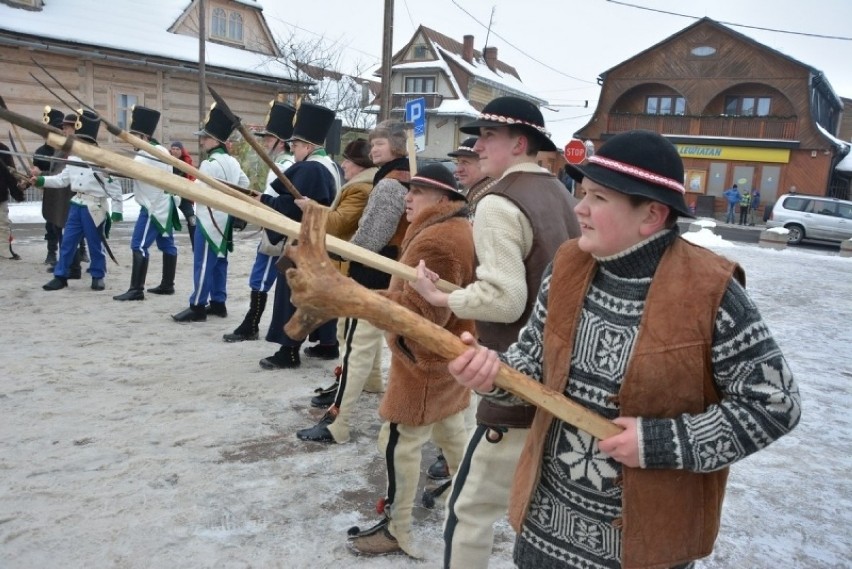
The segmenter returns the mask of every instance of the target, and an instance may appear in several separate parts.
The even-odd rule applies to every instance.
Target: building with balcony
[[[599,145],[612,135],[632,129],[648,129],[662,134],[677,146],[686,168],[687,201],[703,216],[724,210],[722,193],[735,182],[742,189],[759,188],[763,205],[772,204],[779,195],[794,187],[801,193],[848,198],[850,191],[850,173],[837,168],[852,146],[839,137],[844,104],[822,72],[705,17],[685,29],[601,74],[599,81],[602,87],[599,103],[591,121],[576,134]]]
[[[424,97],[426,105],[426,146],[417,156],[424,158],[446,158],[446,153],[457,147],[460,139],[459,127],[477,117],[481,109],[494,98],[509,95],[525,98],[539,105],[547,103],[526,91],[516,69],[499,59],[497,47],[484,47],[482,51],[474,49],[474,35],[465,35],[462,43],[421,25],[406,45],[393,56],[391,75],[392,110],[391,117],[401,119],[404,115],[405,104],[412,99]]]

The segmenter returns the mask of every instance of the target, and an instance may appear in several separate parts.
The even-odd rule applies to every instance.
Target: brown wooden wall
[[[139,104],[159,110],[162,114],[156,137],[165,144],[173,140],[182,140],[196,159],[197,139],[193,134],[199,128],[198,94],[197,77],[190,72],[155,69],[82,57],[78,58],[50,53],[0,46],[0,64],[3,70],[3,80],[0,84],[0,92],[10,109],[17,113],[40,119],[46,104],[67,114],[71,110],[39,85],[29,74],[35,75],[63,99],[72,102],[71,98],[48,78],[29,58],[34,57],[76,95],[111,121],[115,121],[115,93],[127,90],[140,96]],[[268,103],[276,96],[276,89],[227,79],[211,79],[207,82],[217,90],[247,125],[262,124],[268,110]],[[106,148],[122,147],[126,149],[126,144],[116,142],[102,126],[98,141]],[[30,153],[42,143],[40,137],[20,129],[25,145]],[[206,103],[207,108],[213,101],[208,95]]]

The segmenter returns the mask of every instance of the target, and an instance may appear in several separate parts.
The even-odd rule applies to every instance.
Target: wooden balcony
[[[636,129],[651,130],[666,135],[679,135],[762,139],[797,140],[797,117],[703,116],[663,115],[637,114],[612,114],[608,116],[607,133],[618,133]]]
[[[392,95],[392,109],[404,109],[407,102],[419,98],[424,98],[425,100],[427,109],[433,109],[440,106],[444,98],[444,96],[438,93],[396,93]]]

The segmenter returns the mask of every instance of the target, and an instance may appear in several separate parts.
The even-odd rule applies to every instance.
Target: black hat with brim
[[[141,106],[134,106],[131,111],[132,115],[131,124],[129,130],[131,134],[142,134],[149,137],[153,137],[161,115],[160,111]]]
[[[96,143],[100,124],[100,119],[93,111],[85,110],[77,116],[77,122],[75,126],[75,136],[81,139]]]
[[[195,132],[194,135],[199,136],[206,136],[214,139],[223,144],[228,140],[237,125],[230,119],[214,103],[209,111],[201,130]]]
[[[286,140],[287,142],[300,141],[319,146],[324,146],[326,138],[335,120],[335,112],[328,108],[318,105],[310,103],[302,103],[296,111],[295,120],[292,133]]]
[[[456,150],[448,153],[448,156],[455,158],[464,157],[479,158],[478,153],[473,149],[479,137],[469,137],[460,143],[460,144]]]
[[[461,127],[460,131],[467,134],[476,135],[480,133],[480,128],[492,128],[512,126],[522,129],[539,140],[541,151],[556,151],[557,149],[544,126],[544,119],[538,107],[530,101],[516,97],[507,96],[496,98],[487,104],[477,119]]]
[[[690,212],[685,200],[684,173],[683,162],[675,146],[662,136],[652,131],[635,130],[616,135],[604,143],[587,161],[580,165],[566,165],[566,171],[578,184],[587,178],[605,187],[627,195],[644,197],[668,206],[683,216],[694,217]]]
[[[417,186],[441,190],[445,191],[452,199],[459,200],[466,200],[465,196],[460,190],[453,174],[443,165],[437,163],[424,166],[413,176],[404,185],[408,187]]]

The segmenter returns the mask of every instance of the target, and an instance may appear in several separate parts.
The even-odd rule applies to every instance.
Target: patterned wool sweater
[[[768,445],[798,423],[800,408],[798,393],[784,358],[752,301],[736,281],[731,280],[717,313],[713,342],[713,375],[723,400],[700,414],[667,419],[640,418],[638,426],[640,463],[645,468],[665,468],[707,472],[723,468]],[[559,567],[620,568],[621,535],[612,522],[622,514],[621,488],[616,482],[622,466],[602,453],[592,436],[557,420],[549,431],[544,449],[541,477],[516,544],[515,561],[519,567],[546,569]],[[617,394],[638,333],[638,327],[653,274],[666,248],[677,238],[677,230],[662,232],[620,255],[598,259],[598,269],[586,294],[575,338],[566,395],[609,419],[619,415],[611,397]],[[533,377],[541,378],[542,343],[551,274],[547,269],[529,324],[522,331],[517,342],[500,358],[513,367]],[[488,395],[499,402],[518,403],[514,397],[498,390]]]

